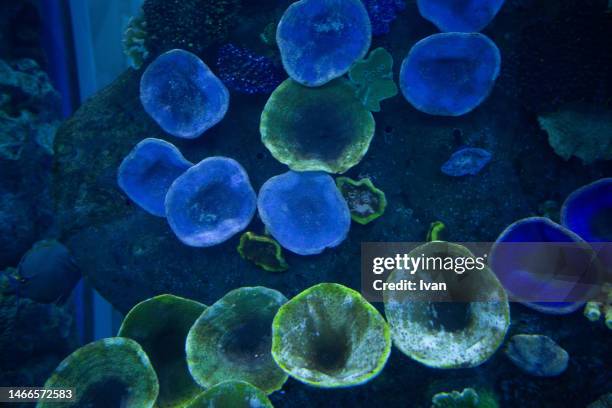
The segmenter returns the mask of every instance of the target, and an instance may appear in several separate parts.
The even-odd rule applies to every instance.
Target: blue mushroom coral
[[[305,86],[320,86],[346,73],[354,62],[364,57],[370,46],[372,33],[370,21],[366,9],[360,0],[300,0],[289,7],[280,20],[277,30],[277,41],[285,69],[291,78]]]
[[[181,241],[187,245],[198,247],[209,247],[225,241],[245,228],[250,222],[255,212],[256,206],[256,195],[250,183],[247,173],[239,163],[232,159],[223,157],[211,157],[204,160],[192,167],[175,180],[168,192],[165,200],[166,214],[170,227]]]
[[[573,192],[566,200],[561,210],[561,223],[584,239],[589,242],[612,242],[612,178],[603,178],[580,188]]]
[[[174,136],[189,139],[198,137],[221,120],[226,114],[229,103],[229,93],[227,89],[203,61],[195,55],[183,50],[176,49],[165,53],[156,58],[147,68],[142,76],[140,84],[140,99],[145,110],[159,125],[163,130]]]
[[[406,99],[418,110],[432,115],[459,116],[471,111],[484,101],[489,94],[499,74],[501,61],[500,53],[496,45],[487,37],[478,33],[442,33],[429,36],[414,45],[402,64],[400,74],[400,87]]]
[[[500,9],[505,0],[418,0],[417,3],[421,15],[426,19],[430,21],[442,31],[447,32],[475,32],[480,31],[491,22]]]
[[[290,171],[281,175],[273,177],[264,184],[259,192],[258,205],[259,215],[272,236],[285,248],[300,255],[309,255],[321,253],[325,248],[334,247],[340,244],[346,237],[349,231],[351,218],[348,206],[332,179],[329,175],[319,172],[311,172],[299,173]]]
[[[191,162],[187,161],[175,146],[163,140],[152,138],[147,138],[137,144],[131,152],[125,158],[118,169],[118,185],[128,197],[146,211],[156,216],[165,217],[165,209],[164,202],[167,191],[176,178],[192,166]]]

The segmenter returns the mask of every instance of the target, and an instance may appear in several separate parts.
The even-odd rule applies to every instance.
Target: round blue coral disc
[[[484,101],[489,94],[500,72],[501,57],[497,46],[487,37],[478,33],[441,33],[429,36],[414,45],[402,64],[400,72],[400,87],[405,98],[418,110],[433,115],[458,116],[468,113]]]
[[[191,139],[199,136],[223,119],[227,111],[229,103],[229,92],[223,84],[213,73],[206,64],[195,55],[183,50],[176,49],[167,52],[156,58],[147,68],[142,76],[140,84],[140,99],[145,110],[159,125],[163,130],[174,136]]]
[[[490,23],[498,12],[503,4],[504,0],[417,0],[418,8],[422,16],[433,23],[439,29],[444,32],[476,32],[480,31]]]
[[[285,70],[292,79],[306,86],[319,86],[345,74],[354,62],[364,57],[370,46],[372,33],[370,19],[364,6],[360,0],[302,0],[294,3],[286,10],[279,23],[277,30],[277,41]]]
[[[181,241],[187,245],[197,247],[206,247],[215,245],[225,241],[245,228],[250,222],[255,212],[256,206],[256,195],[250,183],[247,173],[239,163],[232,159],[223,157],[211,157],[204,160],[192,167],[174,181],[165,199],[166,214],[170,227]]]
[[[118,170],[118,185],[128,197],[146,211],[156,216],[165,217],[165,209],[164,202],[167,191],[176,178],[187,170],[193,164],[186,160],[175,146],[163,140],[152,138],[147,138],[137,144],[129,154],[125,157]]]
[[[284,248],[301,255],[309,255],[321,253],[324,249],[337,246],[346,238],[350,227],[350,212],[346,202],[330,176],[321,172],[308,172],[300,173],[291,171],[269,179],[261,188],[258,200],[258,211],[261,218],[270,233]]]
[[[612,178],[603,178],[580,188],[573,192],[566,200],[561,210],[561,220],[562,224],[589,242],[612,242]]]

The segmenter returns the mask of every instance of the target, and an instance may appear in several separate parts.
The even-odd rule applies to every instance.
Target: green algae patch
[[[200,395],[184,408],[273,408],[272,404],[263,391],[244,381],[227,381],[216,385]]]
[[[343,196],[347,202],[351,215],[352,220],[363,225],[367,224],[383,215],[387,204],[386,197],[383,191],[375,187],[371,180],[368,178],[361,179],[357,181],[346,177],[338,177],[336,181],[337,186]]]
[[[272,320],[277,311],[287,300],[280,292],[262,287],[243,287],[229,292],[205,311],[191,328],[187,337],[186,348],[188,367],[194,379],[203,387],[208,388],[222,382],[232,380],[245,381],[268,393],[279,390],[287,379],[287,375],[274,363],[271,353]]]
[[[159,387],[157,377],[148,357],[139,344],[130,339],[117,337],[100,340],[90,343],[78,349],[61,362],[46,382],[44,388],[74,388],[75,399],[70,402],[56,402],[44,401],[37,404],[37,408],[56,407],[80,407],[101,408],[116,407],[120,406],[128,408],[148,408],[153,407],[158,396]]]
[[[293,298],[279,309],[273,323],[272,355],[277,364],[291,376],[306,384],[329,388],[359,385],[372,379],[384,368],[390,352],[391,344],[389,327],[378,311],[357,292],[347,287],[333,283],[321,283],[305,290]]]
[[[140,344],[149,357],[156,372],[159,380],[159,393],[157,404],[158,408],[171,407],[180,407],[202,392],[202,388],[194,381],[189,372],[187,365],[185,351],[185,342],[189,329],[207,307],[198,302],[172,295],[166,294],[148,299],[134,306],[126,316],[118,332],[119,336],[133,339]]]
[[[377,48],[371,52],[367,58],[355,63],[349,72],[349,78],[356,88],[356,94],[367,110],[374,112],[378,112],[381,110],[380,103],[384,100],[392,97],[398,94],[398,89],[393,78],[393,59],[390,53],[383,48]]]
[[[467,270],[460,275],[453,270],[434,269],[410,271],[399,269],[394,270],[386,282],[393,284],[415,279],[432,280],[435,276],[435,282],[444,282],[447,288],[448,301],[439,301],[433,302],[427,293],[416,291],[388,291],[384,293],[385,313],[389,323],[394,343],[401,352],[426,366],[444,369],[474,367],[480,365],[492,356],[502,343],[510,323],[509,306],[505,291],[495,275],[485,264],[483,269]],[[440,241],[433,241],[420,246],[408,253],[408,258],[476,258],[469,250],[461,245]],[[468,302],[453,302],[451,296],[453,291],[474,291],[463,295],[480,301]]]
[[[241,237],[237,249],[239,253],[244,259],[252,262],[264,270],[271,272],[279,272],[286,271],[289,267],[283,256],[281,247],[277,241],[270,237],[258,235],[251,232],[246,232]]]
[[[375,123],[372,115],[355,96],[355,89],[346,79],[336,79],[321,87],[311,88],[303,86],[289,79],[279,85],[271,95],[266,104],[261,117],[260,128],[263,143],[275,158],[295,171],[325,171],[331,173],[342,173],[359,163],[368,150],[375,131]]]

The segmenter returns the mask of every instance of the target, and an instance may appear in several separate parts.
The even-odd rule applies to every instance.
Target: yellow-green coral
[[[498,404],[494,396],[489,392],[478,392],[471,388],[465,388],[462,392],[454,391],[448,393],[446,392],[442,392],[435,395],[432,399],[432,408],[497,408]]]
[[[218,384],[203,393],[188,404],[185,408],[274,408],[264,392],[249,383],[242,381],[227,381]]]
[[[368,110],[375,112],[381,111],[380,103],[382,100],[390,98],[398,94],[398,89],[393,78],[393,59],[390,53],[383,48],[377,48],[371,52],[367,58],[355,63],[349,72],[349,77],[351,81],[357,88],[356,92],[357,96]]]
[[[338,177],[336,181],[337,186],[343,196],[347,202],[350,210],[352,220],[363,225],[367,224],[383,215],[387,204],[386,197],[383,191],[375,187],[369,178],[365,178],[357,181],[346,177]]]
[[[595,322],[599,321],[602,315],[604,316],[604,321],[607,328],[612,330],[612,285],[607,284],[603,287],[602,291],[604,299],[601,301],[591,301],[586,303],[584,310],[584,314],[589,321]]]
[[[239,253],[243,258],[252,262],[263,269],[270,272],[281,272],[286,270],[290,267],[286,262],[282,253],[282,249],[276,240],[268,236],[257,235],[251,232],[246,232],[241,237],[237,249]]]
[[[426,237],[426,241],[430,242],[433,241],[440,241],[442,233],[445,229],[446,228],[444,223],[440,221],[435,221],[431,223]]]

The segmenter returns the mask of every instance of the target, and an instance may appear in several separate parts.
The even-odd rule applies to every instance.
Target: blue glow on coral
[[[255,212],[256,206],[256,195],[250,183],[247,173],[239,163],[232,159],[223,157],[209,157],[192,167],[176,179],[168,191],[165,202],[167,219],[171,228],[179,239],[187,245],[197,247],[209,247],[225,241],[245,228],[250,222]]]
[[[346,73],[354,62],[364,57],[371,44],[371,25],[366,9],[360,0],[302,0],[290,5],[282,17],[277,29],[277,42],[280,50],[284,68],[292,79],[306,86],[320,86]]]
[[[406,5],[404,0],[363,0],[364,6],[365,6],[371,21],[372,29],[372,36],[379,36],[389,33],[391,23],[397,18],[397,13],[402,11],[405,9]]]
[[[285,248],[300,255],[309,255],[321,253],[324,249],[337,246],[346,238],[350,227],[350,212],[347,204],[330,176],[321,172],[309,172],[301,173],[291,171],[271,178],[261,188],[258,200],[258,209],[260,217],[271,235]]]
[[[423,17],[431,22],[444,32],[475,32],[480,31],[490,23],[498,12],[505,1],[503,0],[418,0],[417,4],[420,12]]]
[[[149,65],[142,76],[140,86],[140,98],[145,110],[159,125],[163,130],[174,136],[191,139],[199,136],[223,119],[227,111],[229,103],[229,92],[223,84],[212,72],[206,64],[195,55],[187,51],[175,49],[167,52],[159,56]]]
[[[561,209],[561,223],[587,241],[592,242],[612,242],[612,178],[604,178],[582,187],[573,192],[566,200]]]
[[[128,197],[146,211],[156,216],[165,217],[165,211],[164,202],[167,191],[176,178],[188,169],[193,164],[186,160],[175,146],[163,140],[152,138],[147,138],[137,144],[120,165],[118,173],[118,185]]]
[[[501,61],[499,50],[489,38],[479,33],[440,33],[425,38],[414,45],[402,64],[400,74],[400,87],[406,99],[418,110],[433,115],[458,116],[468,113],[484,101],[489,94],[499,74]]]
[[[491,153],[484,149],[467,147],[458,150],[452,154],[448,161],[442,165],[441,170],[444,174],[455,177],[459,177],[469,175],[475,175],[481,171],[489,162],[492,156]]]

